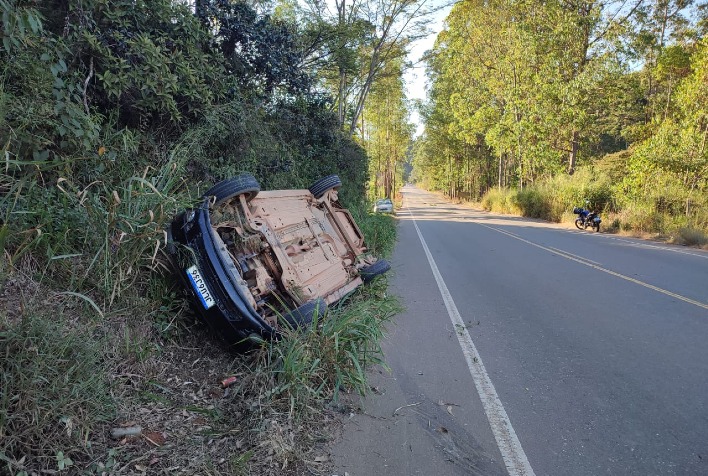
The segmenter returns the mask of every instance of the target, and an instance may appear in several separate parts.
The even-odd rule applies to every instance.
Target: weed
[[[248,466],[249,462],[253,456],[254,451],[247,451],[233,456],[230,461],[231,465],[232,473],[235,476],[246,476],[250,474]]]
[[[0,341],[0,452],[6,456],[5,469],[11,471],[22,469],[63,469],[91,456],[89,443],[94,435],[92,431],[96,424],[111,417],[113,413],[113,404],[108,387],[105,358],[100,341],[86,331],[68,328],[59,316],[28,313],[20,323],[10,326],[1,326]]]
[[[266,371],[274,376],[276,384],[270,392],[271,397],[290,399],[294,418],[301,409],[306,409],[319,401],[337,399],[340,390],[354,391],[363,395],[368,391],[366,370],[369,366],[383,363],[381,349],[379,343],[383,335],[385,323],[400,309],[393,298],[386,298],[376,301],[371,299],[376,291],[374,282],[373,287],[359,290],[349,304],[338,309],[314,323],[314,329],[286,331],[282,339],[272,343],[265,348],[266,355],[264,359]]]
[[[708,245],[708,235],[706,232],[693,228],[680,228],[676,237],[675,240],[678,244],[681,244],[691,246],[699,246],[703,247]]]

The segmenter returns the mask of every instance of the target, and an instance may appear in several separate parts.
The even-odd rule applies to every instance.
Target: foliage
[[[370,96],[371,101],[365,110],[362,130],[363,144],[370,158],[369,169],[369,197],[373,200],[383,197],[395,197],[403,184],[403,164],[406,159],[413,130],[408,120],[408,114],[402,78],[402,65],[399,61],[388,64],[382,76],[372,89]]]
[[[376,83],[390,71],[391,67],[399,67],[406,53],[406,46],[425,33],[425,23],[433,11],[422,0],[391,0],[372,2],[364,0],[342,1],[335,2],[336,10],[326,3],[308,0],[302,3],[302,9],[293,9],[298,22],[303,25],[304,48],[307,64],[315,70],[323,86],[329,90],[334,98],[339,122],[352,136],[356,135],[360,119],[366,106],[370,103],[369,96]]]
[[[309,91],[311,77],[301,68],[302,58],[296,45],[297,39],[286,22],[267,16],[259,16],[246,2],[234,2],[227,0],[202,1],[197,15],[206,26],[214,31],[210,39],[212,49],[220,51],[224,58],[228,75],[237,77],[240,85],[269,96],[278,88],[287,93],[294,94]]]
[[[705,229],[704,207],[708,169],[706,158],[706,41],[699,38],[703,19],[687,15],[693,1],[637,2],[629,9],[618,2],[534,2],[501,0],[457,3],[427,60],[432,87],[430,102],[422,107],[427,129],[415,146],[414,177],[427,188],[444,191],[452,197],[483,198],[486,207],[560,221],[566,210],[587,196],[607,212],[617,213],[617,227],[676,234],[680,228]]]
[[[366,239],[366,243],[368,250],[376,256],[389,256],[393,252],[393,248],[395,244],[396,228],[394,216],[371,212],[372,207],[367,202],[361,202],[348,208],[352,214],[356,223],[357,223]]]

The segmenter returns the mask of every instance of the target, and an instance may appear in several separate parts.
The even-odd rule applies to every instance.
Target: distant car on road
[[[188,296],[200,314],[228,343],[276,337],[284,324],[294,327],[309,325],[316,316],[322,316],[328,304],[334,303],[364,283],[389,270],[389,264],[368,254],[364,239],[350,212],[342,207],[338,199],[338,190],[342,184],[338,176],[330,175],[316,182],[307,190],[289,190],[261,191],[257,180],[249,175],[243,175],[216,184],[205,193],[201,205],[178,214],[168,228],[168,249]]]
[[[374,212],[381,213],[393,213],[394,209],[393,202],[388,198],[383,198],[385,199],[380,199],[375,202],[374,208]]]

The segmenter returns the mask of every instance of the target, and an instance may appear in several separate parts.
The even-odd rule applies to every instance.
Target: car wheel
[[[250,201],[257,195],[260,190],[259,182],[251,175],[246,174],[219,182],[205,192],[204,196],[214,196],[215,200],[214,205],[218,205],[234,197],[244,194],[246,195],[246,201]]]
[[[316,316],[323,316],[328,308],[323,299],[317,299],[312,301],[307,302],[299,307],[282,315],[282,318],[294,329],[310,326]]]
[[[309,190],[316,199],[321,198],[329,190],[341,187],[342,183],[340,179],[337,175],[330,175],[317,181],[309,187]]]
[[[391,269],[390,263],[384,259],[380,259],[371,265],[361,269],[360,274],[361,277],[364,282],[367,283],[371,282],[375,277],[381,275],[385,273]]]

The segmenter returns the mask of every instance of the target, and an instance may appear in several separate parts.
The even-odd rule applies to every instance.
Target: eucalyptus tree
[[[620,27],[636,14],[641,0],[631,3],[567,0],[532,2],[513,0],[469,0],[455,6],[447,20],[447,29],[440,37],[433,56],[438,63],[436,81],[448,83],[446,100],[452,112],[451,129],[470,146],[478,145],[480,135],[499,159],[498,183],[503,185],[509,172],[514,184],[521,186],[540,177],[555,173],[565,164],[571,174],[582,151],[587,157],[591,145],[605,132],[603,120],[611,95],[606,90],[623,72],[618,56],[612,54],[613,42]]]
[[[676,82],[688,72],[677,63],[686,63],[688,52],[686,47],[695,41],[697,31],[693,29],[689,19],[690,9],[693,5],[694,0],[654,0],[645,2],[638,8],[632,30],[628,31],[629,45],[634,58],[641,64],[642,76],[645,92],[646,111],[644,120],[647,131],[646,136],[650,135],[655,127],[654,119],[656,115],[667,115],[672,93]]]
[[[661,121],[656,127],[656,132],[648,139],[637,146],[629,162],[628,173],[624,179],[623,184],[630,196],[650,197],[662,197],[661,202],[668,202],[677,199],[689,200],[695,198],[705,201],[708,190],[708,40],[704,39],[695,45],[695,51],[691,58],[691,73],[681,80],[676,89],[676,108],[675,113]],[[690,205],[685,203],[687,215],[690,211]],[[677,183],[679,187],[670,187]]]
[[[403,167],[411,142],[413,127],[409,120],[409,110],[406,100],[402,75],[402,61],[388,63],[371,90],[369,101],[362,115],[361,127],[362,133],[362,142],[370,158],[369,168],[370,190],[376,197],[394,197],[402,185],[403,177]]]
[[[322,85],[333,93],[339,120],[343,127],[353,135],[357,133],[358,123],[373,85],[389,63],[401,60],[405,55],[410,42],[425,33],[425,20],[432,10],[427,4],[429,0],[335,0],[333,4],[316,0],[305,0],[306,8],[300,12],[300,18],[311,39],[307,52],[310,65],[327,80]]]

